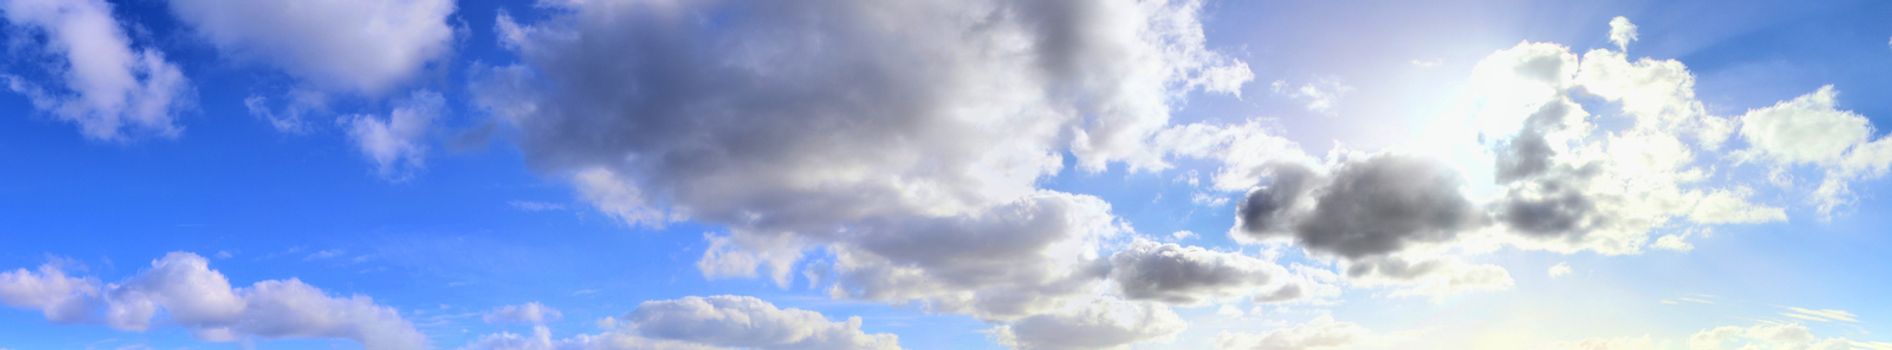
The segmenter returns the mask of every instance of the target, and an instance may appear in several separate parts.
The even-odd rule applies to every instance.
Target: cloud
[[[530,302],[525,304],[502,306],[486,312],[481,318],[487,323],[521,323],[539,325],[562,318],[562,313],[558,310],[536,302]]]
[[[536,326],[532,335],[524,336],[511,333],[500,333],[483,336],[465,349],[505,349],[528,350],[577,349],[617,350],[670,349],[899,349],[898,337],[892,334],[870,334],[862,331],[860,317],[851,317],[844,321],[835,322],[816,312],[792,308],[784,309],[754,297],[721,295],[705,297],[691,296],[678,299],[646,301],[621,319],[607,318],[599,323],[606,329],[602,333],[580,335],[563,339],[552,339],[548,327]]]
[[[1824,172],[1822,181],[1811,195],[1821,213],[1827,214],[1851,201],[1850,183],[1857,180],[1882,176],[1892,161],[1892,142],[1885,139],[1870,140],[1873,129],[1869,120],[1861,115],[1837,108],[1838,91],[1828,84],[1811,93],[1767,107],[1750,110],[1741,117],[1740,136],[1749,143],[1749,148],[1736,153],[1737,157],[1781,168],[1803,165],[1815,166]]]
[[[1308,322],[1257,333],[1224,331],[1215,337],[1216,348],[1223,350],[1307,350],[1341,348],[1365,342],[1372,335],[1371,331],[1357,324],[1337,321],[1330,316],[1324,315]]]
[[[233,341],[245,338],[339,338],[357,341],[368,349],[421,349],[427,347],[427,340],[394,309],[374,304],[373,300],[364,296],[334,297],[297,279],[260,281],[244,288],[233,288],[222,273],[209,269],[206,258],[190,253],[174,252],[152,262],[150,268],[120,283],[102,284],[95,280],[70,277],[52,264],[41,266],[36,272],[23,269],[0,273],[0,300],[12,307],[40,310],[50,320],[63,323],[102,322],[119,330],[142,331],[150,328],[155,317],[162,314],[168,322],[190,329],[197,338],[212,341]]]
[[[406,0],[390,1],[356,0],[305,3],[289,1],[248,1],[237,3],[209,0],[176,0],[169,2],[171,13],[226,55],[259,61],[282,70],[320,88],[332,91],[347,91],[373,95],[389,90],[450,51],[454,32],[446,19],[455,9],[454,1],[444,0]]]
[[[1130,247],[1115,253],[1110,259],[1112,268],[1110,277],[1129,300],[1153,300],[1184,304],[1191,304],[1247,294],[1256,295],[1267,295],[1291,285],[1281,283],[1288,273],[1287,269],[1268,261],[1234,252],[1220,252],[1193,246],[1137,240]]]
[[[1609,35],[1610,42],[1618,46],[1618,50],[1625,51],[1628,44],[1638,39],[1637,26],[1622,16],[1616,16],[1609,21],[1610,30]]]
[[[1701,330],[1686,338],[1649,336],[1605,338],[1598,338],[1555,344],[1551,349],[1594,350],[1621,350],[1667,348],[1702,350],[1733,349],[1804,349],[1808,350],[1871,349],[1892,349],[1892,343],[1857,340],[1839,337],[1822,337],[1814,333],[1812,329],[1797,323],[1783,323],[1762,321],[1755,324],[1746,326],[1724,326]]]
[[[1548,277],[1556,278],[1568,275],[1574,272],[1573,268],[1568,263],[1560,262],[1548,268],[1547,273]]]
[[[183,129],[175,122],[175,114],[192,103],[194,92],[185,76],[157,50],[135,47],[112,14],[113,5],[101,0],[0,0],[0,11],[10,25],[30,34],[40,49],[61,58],[61,62],[48,62],[50,74],[56,73],[62,76],[43,80],[64,82],[65,86],[43,87],[13,74],[0,74],[9,90],[26,96],[37,109],[78,125],[85,137],[96,140],[119,141],[138,136],[176,137]]]
[[[1104,298],[1097,298],[1087,302],[1077,302],[1058,312],[1031,316],[988,331],[999,344],[1016,349],[1028,350],[1043,349],[1122,349],[1135,342],[1171,337],[1186,328],[1186,322],[1165,306]]]
[[[1812,309],[1796,307],[1788,307],[1782,314],[1784,316],[1802,320],[1820,322],[1836,322],[1858,323],[1857,315],[1845,310],[1835,309]]]
[[[988,319],[1009,319],[1045,311],[1061,304],[1064,299],[1087,291],[1084,287],[1097,283],[1108,273],[1109,265],[1099,254],[1099,242],[1131,230],[1110,215],[1110,205],[1097,197],[1045,191],[1017,201],[961,216],[940,218],[894,218],[868,221],[854,226],[845,243],[831,245],[837,281],[830,294],[893,302],[920,302],[937,311],[962,312]]]
[[[385,119],[367,115],[344,116],[341,120],[359,151],[376,165],[377,174],[386,179],[397,181],[409,179],[425,167],[425,159],[428,149],[427,132],[433,122],[442,112],[446,101],[439,94],[422,90],[398,103]]]
[[[1507,270],[1497,265],[1468,263],[1451,257],[1412,257],[1388,256],[1346,261],[1342,267],[1350,284],[1361,287],[1391,289],[1385,296],[1396,297],[1424,297],[1439,298],[1457,294],[1506,290],[1514,286],[1515,282]]]
[[[1652,230],[1684,220],[1686,230],[1704,225],[1764,223],[1787,220],[1784,209],[1752,203],[1753,191],[1741,185],[1718,185],[1705,181],[1714,168],[1701,168],[1703,156],[1719,149],[1735,128],[1733,120],[1710,115],[1693,93],[1694,76],[1679,61],[1644,59],[1632,62],[1621,52],[1599,49],[1578,56],[1558,44],[1526,43],[1492,54],[1478,64],[1471,84],[1479,102],[1473,123],[1482,126],[1480,133],[1495,157],[1495,179],[1505,192],[1487,205],[1502,228],[1519,236],[1510,242],[1523,248],[1570,252],[1586,250],[1607,254],[1631,254],[1641,252]],[[1574,101],[1593,96],[1620,106],[1620,114],[1593,114]],[[1607,129],[1598,123],[1617,118],[1628,121]],[[1678,249],[1680,241],[1671,239],[1660,248]]]
[[[1749,326],[1724,326],[1700,331],[1689,337],[1687,342],[1690,349],[1837,349],[1882,348],[1892,347],[1892,343],[1859,341],[1845,338],[1823,338],[1814,334],[1811,329],[1796,323],[1782,323],[1762,322]]]
[[[1274,186],[1253,191],[1238,210],[1240,232],[1260,239],[1286,235],[1308,250],[1354,259],[1388,255],[1412,244],[1447,242],[1461,232],[1483,225],[1482,214],[1461,194],[1458,176],[1443,166],[1418,157],[1393,154],[1368,156],[1354,156],[1341,160],[1333,166],[1332,174],[1317,184],[1309,184],[1311,171],[1296,170],[1277,176]],[[1294,212],[1302,200],[1310,202],[1304,214]]]
[[[38,309],[47,319],[62,323],[80,322],[86,320],[91,311],[90,296],[96,296],[99,292],[99,283],[95,280],[67,276],[59,267],[47,263],[36,270],[16,269],[12,271],[0,272],[0,302],[12,307],[27,309]]]
[[[1295,86],[1284,80],[1277,80],[1271,83],[1270,87],[1276,93],[1301,102],[1306,110],[1326,115],[1335,115],[1340,104],[1345,96],[1355,88],[1335,78],[1321,78]],[[1415,66],[1420,62],[1415,61]]]

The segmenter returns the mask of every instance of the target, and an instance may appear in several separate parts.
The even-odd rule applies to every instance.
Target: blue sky
[[[1646,349],[1892,349],[1881,231],[1892,145],[1880,130],[1892,108],[1892,4],[1871,1],[1797,2],[1272,1],[1002,2],[449,1],[208,1],[0,0],[6,51],[0,70],[0,280],[0,349],[152,348],[587,349],[801,348]]]

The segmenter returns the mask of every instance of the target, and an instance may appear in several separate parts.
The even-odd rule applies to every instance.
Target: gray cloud
[[[1156,300],[1173,303],[1192,304],[1219,298],[1248,294],[1254,294],[1260,299],[1292,299],[1302,296],[1297,285],[1280,283],[1288,273],[1286,269],[1271,262],[1237,253],[1212,251],[1205,248],[1140,240],[1111,257],[1111,278],[1127,298],[1135,300]]]
[[[1395,252],[1412,243],[1432,243],[1448,241],[1464,230],[1475,228],[1483,223],[1481,215],[1459,191],[1459,181],[1456,174],[1438,164],[1416,157],[1392,154],[1383,154],[1348,159],[1335,166],[1328,180],[1308,193],[1308,198],[1300,199],[1285,194],[1301,191],[1305,171],[1287,172],[1287,183],[1252,191],[1240,210],[1242,232],[1259,237],[1288,235],[1309,250],[1353,258],[1379,256]],[[1300,215],[1286,215],[1293,223],[1288,231],[1252,230],[1277,227],[1284,209],[1301,200],[1313,200],[1312,210]]]
[[[674,4],[569,2],[553,17],[524,25],[502,14],[497,28],[504,45],[519,56],[518,64],[475,68],[475,102],[516,129],[528,161],[541,172],[574,178],[588,203],[632,225],[659,225],[677,218],[727,225],[729,233],[710,236],[711,248],[697,264],[708,277],[753,276],[763,267],[785,285],[796,262],[810,251],[833,255],[817,267],[832,269],[834,294],[973,314],[986,319],[1011,319],[1043,311],[1102,279],[1109,267],[1099,259],[1100,240],[1126,231],[1100,199],[1037,189],[1038,180],[1063,170],[1066,153],[1085,169],[1100,170],[1113,162],[1144,170],[1166,167],[1150,138],[1167,125],[1171,101],[1194,89],[1232,93],[1252,77],[1244,63],[1207,50],[1196,15],[1200,1],[1137,3],[1124,1],[696,2]]]
[[[1120,349],[1139,341],[1173,336],[1188,327],[1170,308],[1158,305],[1099,298],[1053,313],[1037,315],[994,328],[990,333],[998,343],[1017,349],[1030,350],[1075,349]]]
[[[559,339],[552,338],[550,328],[542,325],[534,327],[530,336],[504,332],[483,336],[461,349],[476,350],[686,350],[733,349],[792,350],[838,349],[842,350],[899,349],[898,337],[892,334],[863,332],[860,317],[851,317],[843,321],[832,321],[822,314],[804,309],[780,308],[766,301],[750,296],[719,295],[706,297],[690,296],[677,299],[646,301],[622,318],[607,318],[599,322],[605,331]]]

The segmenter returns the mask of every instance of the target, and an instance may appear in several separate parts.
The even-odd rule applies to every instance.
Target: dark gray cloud
[[[1111,277],[1127,298],[1138,300],[1155,300],[1174,303],[1193,304],[1218,298],[1250,294],[1267,294],[1272,298],[1291,298],[1299,296],[1299,289],[1276,295],[1279,291],[1294,285],[1278,286],[1273,291],[1263,288],[1285,277],[1287,270],[1269,261],[1232,252],[1221,252],[1169,243],[1160,244],[1148,241],[1137,241],[1129,248],[1115,253],[1111,258]]]
[[[1412,243],[1449,241],[1461,231],[1477,227],[1484,222],[1482,215],[1459,191],[1459,180],[1456,174],[1439,164],[1417,157],[1393,154],[1383,154],[1345,160],[1335,167],[1325,183],[1308,192],[1307,198],[1295,199],[1284,194],[1297,192],[1304,175],[1288,175],[1288,186],[1278,185],[1252,192],[1240,211],[1244,233],[1262,237],[1288,235],[1309,250],[1352,258],[1384,255],[1395,252]],[[1301,200],[1313,200],[1312,209],[1304,214],[1282,215],[1282,210]],[[1292,221],[1291,230],[1282,231],[1265,230],[1276,227],[1283,216]]]
[[[1280,163],[1267,166],[1264,175],[1271,181],[1268,186],[1251,191],[1246,198],[1238,205],[1237,214],[1238,226],[1248,232],[1254,233],[1275,232],[1288,229],[1299,212],[1305,210],[1300,205],[1309,201],[1302,198],[1323,180],[1311,169],[1303,165],[1290,163]]]

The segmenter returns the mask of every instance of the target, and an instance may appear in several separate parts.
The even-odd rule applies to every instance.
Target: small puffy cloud
[[[1621,16],[1616,16],[1609,21],[1609,38],[1610,42],[1618,46],[1618,49],[1626,51],[1626,46],[1630,43],[1638,40],[1637,26],[1625,17]]]
[[[428,91],[418,91],[398,104],[386,118],[363,115],[346,116],[341,120],[359,151],[376,165],[377,174],[386,179],[398,181],[410,178],[424,168],[429,142],[426,137],[431,125],[441,115],[445,102],[441,95]]]
[[[1112,268],[1110,276],[1127,298],[1135,300],[1155,300],[1174,303],[1190,304],[1247,294],[1267,295],[1285,286],[1281,281],[1289,272],[1285,268],[1268,261],[1234,252],[1220,252],[1193,246],[1137,240],[1129,248],[1116,252],[1110,259]]]
[[[838,323],[814,311],[790,308],[784,309],[754,297],[722,295],[705,297],[691,296],[678,299],[647,301],[622,318],[607,318],[599,323],[606,329],[602,333],[580,335],[562,339],[553,339],[548,328],[537,325],[531,335],[500,333],[485,336],[462,348],[485,350],[542,350],[565,349],[622,350],[672,349],[862,349],[899,349],[898,336],[891,334],[869,334],[861,330],[861,319],[854,316]]]
[[[373,95],[389,90],[450,51],[454,32],[446,18],[455,11],[455,2],[447,0],[355,0],[315,2],[277,1],[256,1],[230,2],[210,0],[178,0],[169,2],[171,12],[226,55],[260,61],[326,90],[356,92]]]
[[[1221,332],[1215,339],[1216,348],[1222,350],[1309,350],[1341,348],[1362,343],[1372,336],[1371,331],[1364,327],[1353,323],[1337,321],[1330,316],[1323,315],[1308,322],[1256,333],[1246,332]]]
[[[1185,329],[1187,325],[1176,313],[1165,306],[1099,297],[1086,302],[1077,302],[1060,311],[1028,317],[992,329],[989,333],[1001,345],[1023,350],[1056,349],[1121,349],[1140,341],[1171,337]]]
[[[1296,85],[1294,85],[1284,80],[1277,80],[1271,83],[1270,87],[1276,93],[1302,103],[1308,111],[1326,115],[1333,115],[1337,113],[1336,109],[1347,94],[1351,92],[1354,88],[1335,78],[1322,78]],[[1419,61],[1415,61],[1416,66]]]
[[[1748,157],[1787,165],[1798,164],[1832,164],[1841,161],[1848,150],[1867,141],[1872,132],[1871,122],[1863,116],[1835,108],[1838,91],[1828,84],[1811,93],[1767,107],[1749,111],[1741,117],[1740,135],[1749,143]]]
[[[537,302],[531,302],[524,304],[502,306],[489,311],[482,316],[483,320],[489,323],[509,323],[542,324],[560,319],[563,315],[560,311]]]
[[[1837,322],[1858,323],[1857,315],[1845,310],[1837,309],[1813,309],[1797,307],[1787,307],[1782,316],[1808,321],[1823,322]]]
[[[42,86],[18,75],[0,74],[0,78],[11,91],[24,95],[37,109],[78,125],[83,135],[90,139],[114,141],[145,135],[174,138],[183,129],[175,123],[175,113],[191,103],[193,91],[184,75],[157,50],[135,47],[113,15],[113,5],[102,0],[0,0],[0,11],[9,25],[32,35],[36,48],[64,60],[48,63],[59,76],[43,80],[63,82],[63,86]]]
[[[212,341],[233,341],[245,338],[336,338],[353,340],[372,350],[426,349],[428,340],[394,309],[375,304],[372,299],[362,296],[337,297],[295,279],[261,281],[247,287],[233,288],[224,275],[208,268],[208,260],[195,254],[176,252],[154,261],[150,268],[120,283],[101,284],[95,280],[69,277],[54,265],[41,266],[37,272],[22,269],[0,273],[0,301],[11,307],[40,310],[50,320],[63,323],[84,322],[102,322],[116,329],[135,331],[147,330],[161,314],[165,324],[175,324],[189,329],[200,339]]]
[[[1567,262],[1560,262],[1548,268],[1547,273],[1548,277],[1556,278],[1568,275],[1574,272],[1573,268]]]

